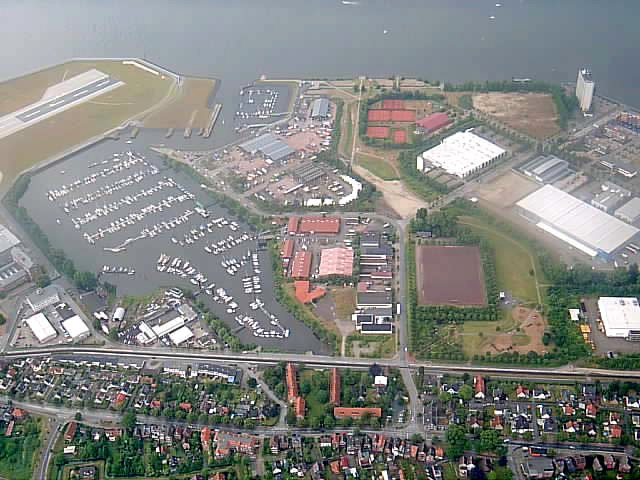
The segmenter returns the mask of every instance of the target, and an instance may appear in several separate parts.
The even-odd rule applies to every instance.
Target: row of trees
[[[20,200],[27,190],[30,184],[31,179],[31,175],[27,173],[18,178],[3,199],[3,203],[30,237],[34,243],[47,257],[58,271],[59,271],[69,278],[79,289],[87,291],[95,289],[98,283],[96,275],[92,272],[78,270],[72,260],[68,258],[62,249],[54,248],[51,244],[48,237],[40,227],[30,216],[27,210],[19,204]]]

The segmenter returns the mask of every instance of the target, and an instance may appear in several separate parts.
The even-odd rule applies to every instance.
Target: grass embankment
[[[335,288],[331,290],[331,296],[334,298],[336,317],[342,320],[350,320],[352,314],[356,308],[356,292],[354,287],[345,287],[341,288]]]
[[[376,176],[384,180],[396,180],[399,178],[395,169],[390,163],[383,159],[363,153],[356,153],[356,162]]]
[[[503,310],[501,319],[497,321],[473,321],[465,322],[461,328],[462,332],[463,351],[467,356],[471,357],[484,349],[485,344],[498,334],[506,333],[509,334],[518,328],[518,324],[509,310]],[[509,336],[514,346],[524,346],[530,343],[530,339],[528,335],[519,332]]]
[[[195,129],[206,128],[208,124],[212,109],[210,108],[209,101],[211,95],[216,85],[216,80],[204,78],[186,78],[184,81],[176,98],[165,107],[159,110],[145,119],[144,125],[148,128],[185,128],[189,126]],[[189,125],[192,118],[193,122]]]
[[[522,302],[532,304],[541,303],[537,283],[541,280],[536,278],[540,271],[536,264],[535,257],[528,247],[510,237],[506,232],[501,232],[497,226],[487,224],[476,217],[468,216],[460,217],[460,222],[472,229],[474,233],[486,241],[495,252],[497,284],[500,290],[509,292],[513,297]]]
[[[122,86],[28,127],[0,140],[0,168],[5,182],[12,182],[20,172],[44,160],[116,127],[131,118],[149,109],[159,103],[172,89],[173,79],[162,75],[157,76],[134,66],[124,64],[120,61],[101,60],[69,62],[38,72],[0,83],[0,114],[6,114],[28,105],[40,99],[48,87],[69,78],[94,68],[124,82]]]

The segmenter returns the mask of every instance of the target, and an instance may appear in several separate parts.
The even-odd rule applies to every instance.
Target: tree
[[[132,410],[127,410],[124,414],[122,418],[122,427],[128,431],[132,431],[135,427],[137,418],[136,417],[136,413]]]
[[[73,280],[76,286],[82,290],[88,291],[96,289],[97,284],[97,280],[95,274],[86,271],[82,272],[76,271],[73,276]]]
[[[468,402],[473,396],[473,390],[471,386],[466,384],[459,389],[459,396],[466,402]]]
[[[79,412],[76,412],[74,417],[76,421],[80,421],[82,420],[82,416],[81,412],[77,411]]]
[[[450,424],[447,430],[446,437],[448,445],[447,453],[449,457],[455,459],[462,456],[467,447],[468,442],[467,441],[465,429],[461,425]]]
[[[420,444],[424,442],[424,438],[421,434],[417,433],[414,433],[411,437],[410,439],[411,443],[416,445]]]
[[[495,430],[489,429],[487,430],[483,430],[480,434],[480,450],[488,452],[493,452],[497,449],[502,445],[501,439],[499,433]]]
[[[249,378],[247,382],[248,387],[252,389],[255,389],[257,386],[257,380],[254,378]]]

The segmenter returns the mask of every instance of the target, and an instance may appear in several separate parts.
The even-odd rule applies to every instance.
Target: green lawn
[[[397,180],[398,176],[394,168],[386,161],[363,153],[358,153],[356,156],[356,162],[368,170],[373,174],[383,180]]]
[[[538,296],[535,277],[529,273],[533,268],[534,256],[526,246],[513,239],[506,233],[497,230],[495,226],[483,223],[478,218],[463,216],[459,220],[488,242],[494,251],[496,258],[496,265],[497,285],[500,290],[508,291],[517,299],[526,303],[538,303]],[[536,268],[538,276],[541,269]]]
[[[353,113],[353,109],[352,104],[345,104],[345,108],[343,111],[343,126],[344,130],[343,135],[343,146],[342,150],[344,155],[350,157],[352,152],[353,142],[353,123],[354,119],[352,117]]]

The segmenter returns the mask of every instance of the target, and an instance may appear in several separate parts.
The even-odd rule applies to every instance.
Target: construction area
[[[551,95],[540,93],[505,93],[494,92],[490,93],[473,94],[472,99],[474,108],[481,112],[490,116],[518,131],[537,139],[547,138],[560,132],[560,128],[557,123],[558,118]]]

